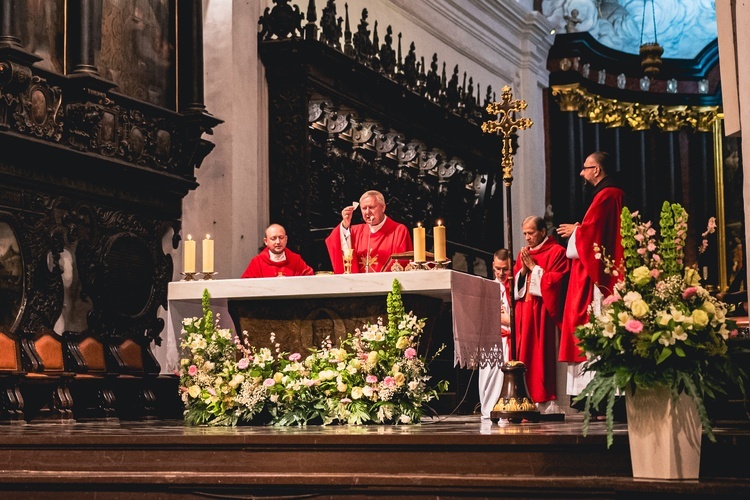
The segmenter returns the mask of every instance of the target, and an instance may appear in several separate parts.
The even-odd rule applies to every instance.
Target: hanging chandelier
[[[653,37],[654,42],[643,43],[646,14],[646,6],[649,0],[644,0],[641,34],[641,43],[640,47],[641,65],[646,76],[653,78],[659,74],[662,63],[662,55],[664,51],[663,47],[659,45],[657,40],[656,23],[654,0],[651,0],[652,8]]]

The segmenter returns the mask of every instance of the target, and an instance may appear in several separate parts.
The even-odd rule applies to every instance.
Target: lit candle
[[[446,255],[446,237],[445,226],[442,225],[442,221],[438,220],[437,223],[438,225],[434,227],[433,231],[434,245],[434,258],[436,262],[442,262],[447,260]]]
[[[426,260],[425,228],[418,222],[418,226],[413,229],[414,251],[414,262],[425,262]]]
[[[214,273],[214,241],[210,239],[210,235],[207,234],[205,238],[202,243],[202,258],[203,266],[202,273]]]
[[[192,236],[188,234],[187,240],[183,242],[183,274],[191,274],[196,272],[196,241],[192,240]]]

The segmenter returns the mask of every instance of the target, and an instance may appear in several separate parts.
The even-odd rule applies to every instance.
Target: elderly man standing
[[[570,265],[564,248],[548,235],[545,222],[541,217],[531,216],[524,219],[522,226],[523,235],[527,245],[520,250],[515,267],[515,310],[516,360],[523,362],[526,367],[526,378],[529,394],[536,403],[541,413],[555,413],[559,412],[556,402],[557,329],[561,326],[567,281]]]
[[[266,247],[250,261],[241,278],[256,278],[284,276],[305,276],[314,274],[312,268],[306,264],[300,255],[286,248],[287,242],[287,237],[284,227],[278,224],[271,224],[265,231],[264,243]]]
[[[344,272],[343,251],[347,249],[353,249],[352,273],[380,272],[392,254],[414,250],[410,233],[406,226],[391,219],[385,215],[386,203],[383,195],[379,191],[371,190],[364,193],[361,197],[359,203],[344,208],[341,213],[342,217],[342,222],[334,228],[330,235],[325,240],[333,268],[335,274],[340,274]],[[360,208],[364,223],[352,225],[352,217],[357,204]]]

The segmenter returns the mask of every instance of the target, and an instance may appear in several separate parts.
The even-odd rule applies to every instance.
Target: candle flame
[[[417,227],[422,227],[422,223],[420,222],[418,222],[417,225]]]
[[[188,240],[192,240],[192,237],[189,233],[187,237]]]
[[[208,240],[210,239],[210,235],[208,233],[206,236],[207,241]]]
[[[438,226],[442,226],[443,225],[442,220],[437,220],[437,224]]]

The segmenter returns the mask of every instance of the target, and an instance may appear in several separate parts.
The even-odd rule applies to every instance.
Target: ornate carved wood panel
[[[269,86],[271,219],[286,226],[291,245],[316,269],[331,269],[323,240],[340,220],[340,211],[370,188],[384,192],[390,216],[410,227],[422,222],[430,230],[438,218],[448,227],[448,254],[472,273],[475,261],[484,261],[483,272],[490,269],[492,253],[502,245],[502,189],[495,189],[501,148],[498,138],[481,133],[480,123],[489,118],[475,93],[473,80],[459,84],[458,66],[450,79],[440,75],[436,53],[429,68],[417,61],[414,43],[402,59],[401,33],[396,51],[390,26],[380,46],[376,22],[373,34],[368,27],[368,14],[365,8],[354,35],[349,29],[348,10],[345,33],[341,29],[343,18],[336,22],[336,1],[327,1],[318,35],[314,2],[309,2],[305,29],[299,8],[281,0],[261,18],[260,50]],[[488,87],[485,103],[493,96]]]

